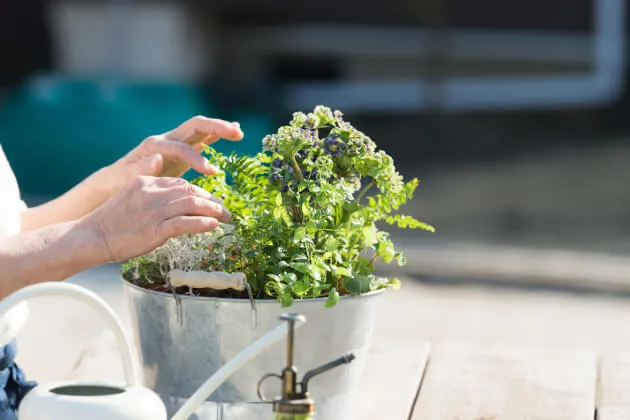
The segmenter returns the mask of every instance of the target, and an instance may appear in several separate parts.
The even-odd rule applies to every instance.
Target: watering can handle
[[[73,298],[81,301],[97,311],[104,319],[114,333],[121,355],[125,378],[126,382],[128,386],[135,386],[139,384],[137,372],[138,371],[133,358],[130,342],[127,337],[120,321],[111,308],[106,302],[93,292],[83,287],[69,283],[47,282],[37,284],[28,286],[17,291],[0,301],[0,318],[6,314],[10,309],[25,300],[37,297],[50,296],[64,296]]]

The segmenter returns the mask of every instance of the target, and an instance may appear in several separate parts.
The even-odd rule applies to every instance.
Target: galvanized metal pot
[[[273,300],[256,300],[257,323],[253,326],[251,306],[249,300],[180,296],[180,308],[172,294],[146,290],[123,280],[131,314],[131,319],[144,376],[144,385],[156,392],[166,405],[170,417],[202,383],[242,349],[278,325],[280,315],[288,310]],[[350,364],[313,379],[308,389],[315,402],[317,420],[355,420],[356,398],[373,332],[375,322],[384,289],[359,296],[344,296],[334,308],[324,308],[325,299],[296,300],[291,311],[305,315],[308,323],[296,332],[295,363],[301,373],[318,366],[350,351],[356,351],[357,359]],[[272,418],[271,405],[261,403],[257,394],[257,383],[267,373],[279,373],[285,364],[286,348],[282,342],[261,354],[222,385],[196,413],[197,420],[256,420]],[[265,381],[264,392],[271,397],[279,396],[281,382]]]

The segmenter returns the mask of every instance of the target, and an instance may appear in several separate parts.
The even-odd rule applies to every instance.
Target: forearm
[[[103,178],[107,177],[106,169],[103,169],[90,176],[73,188],[61,196],[51,201],[36,207],[30,208],[24,211],[22,215],[22,232],[29,231],[58,223],[67,222],[79,219],[92,211],[99,206],[108,198],[113,194],[113,191],[108,191],[102,187],[108,183],[103,182]]]
[[[13,237],[0,240],[0,299],[17,290],[28,285],[41,282],[62,280],[88,268],[108,262],[109,256],[106,245],[102,241],[98,231],[89,227],[82,221],[72,221],[53,225],[29,232]]]

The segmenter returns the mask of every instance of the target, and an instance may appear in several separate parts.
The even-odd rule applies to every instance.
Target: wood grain
[[[430,363],[427,369],[412,418],[416,420],[593,420],[595,411],[595,398],[597,382],[597,359],[595,354],[588,352],[511,348],[489,348],[450,347],[433,349]]]
[[[597,420],[630,420],[630,353],[605,355],[600,358],[599,369],[599,379],[597,395]]]
[[[387,341],[375,345],[372,349],[368,358],[360,395],[357,420],[408,420],[422,379],[430,352],[430,346],[427,342],[420,345]]]

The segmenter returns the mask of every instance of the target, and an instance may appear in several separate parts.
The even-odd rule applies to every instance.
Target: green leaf
[[[301,209],[304,217],[309,217],[311,213],[310,214],[310,210],[306,202],[305,202],[303,203],[302,204]]]
[[[376,240],[376,232],[374,227],[372,226],[366,226],[361,229],[361,230],[363,237],[363,246],[365,247],[369,247],[373,245]]]
[[[307,272],[314,280],[319,281],[321,280],[321,272],[311,265],[308,266],[308,270]]]
[[[371,291],[371,276],[362,276],[358,275],[344,280],[344,286],[347,291],[355,295],[366,293]]]
[[[289,266],[288,262],[287,262],[283,260],[280,261],[279,260],[277,264],[279,268],[283,268]]]
[[[341,277],[339,276],[351,278],[353,276],[351,272],[348,268],[342,267],[334,267],[333,272],[334,276],[337,277]]]
[[[374,269],[370,264],[370,260],[366,258],[362,257],[358,257],[353,263],[354,272],[359,275],[368,276],[373,273]]]
[[[293,305],[293,298],[291,294],[287,293],[282,293],[284,294],[279,295],[279,300],[281,304],[281,307],[285,308]]]
[[[283,273],[281,276],[282,281],[283,283],[288,285],[291,286],[295,284],[297,280],[297,275],[296,277],[295,273]]]
[[[315,280],[320,281],[321,279],[321,274],[316,268],[311,265],[306,263],[294,262],[289,265],[297,271],[301,273],[307,274]]]
[[[287,227],[291,227],[293,224],[291,218],[286,211],[283,211],[282,214],[282,218],[285,223]]]
[[[395,251],[392,242],[388,239],[384,237],[380,237],[377,244],[376,251],[377,255],[382,259],[384,263],[390,263],[395,257]]]
[[[436,232],[434,227],[423,222],[417,220],[411,216],[405,215],[396,214],[395,216],[389,216],[385,218],[386,223],[392,225],[396,225],[402,229],[422,229],[431,232]]]
[[[335,287],[329,291],[329,293],[325,305],[326,308],[334,307],[339,301],[340,297],[338,292]]]
[[[293,289],[294,293],[299,297],[304,297],[308,292],[310,288],[308,284],[306,282],[302,281],[297,281]]]
[[[395,290],[399,290],[401,287],[401,283],[397,278],[393,278],[389,281],[388,285],[389,285]]]
[[[334,251],[338,248],[339,244],[339,242],[336,238],[332,237],[329,237],[326,242],[325,245],[325,247],[326,251],[330,252]]]
[[[316,282],[312,285],[312,297],[316,298],[320,296],[323,289],[322,285],[320,283]]]
[[[283,203],[282,196],[281,194],[276,194],[275,198],[275,202],[276,206],[282,206]]]
[[[339,205],[338,205],[334,207],[335,225],[339,225],[342,222],[343,218],[343,208]]]
[[[281,280],[280,276],[275,274],[267,274],[267,277],[277,282],[280,282]]]
[[[294,242],[299,242],[303,240],[305,238],[306,234],[306,231],[302,226],[295,231],[293,239]]]
[[[299,262],[295,262],[288,265],[300,273],[306,273],[308,268],[308,264],[307,263]]]

